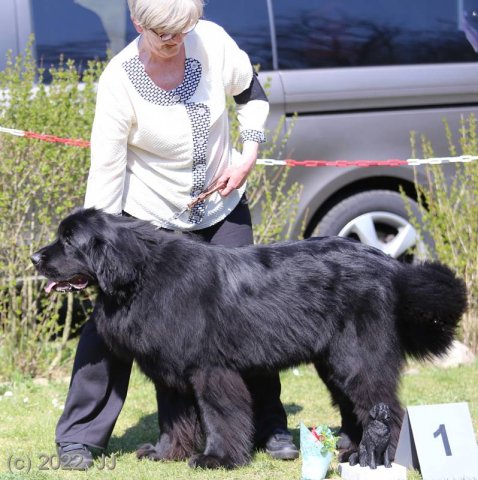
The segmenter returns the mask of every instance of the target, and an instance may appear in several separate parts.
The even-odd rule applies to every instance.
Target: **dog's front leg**
[[[251,399],[250,394],[241,376],[238,372],[217,367],[213,367],[195,371],[190,378],[199,408],[204,433],[206,437],[206,442],[204,452],[191,458],[189,463],[190,467],[213,468],[221,467],[230,468],[247,464],[250,460],[253,443],[253,428]]]
[[[376,452],[375,447],[371,446],[367,449],[368,451],[368,456],[369,466],[371,469],[375,469],[377,468],[376,461]]]
[[[386,468],[391,468],[392,466],[390,459],[389,451],[389,447],[387,446],[384,452],[383,457],[383,463]]]
[[[361,467],[364,467],[369,466],[369,457],[367,449],[364,443],[362,441],[359,446],[359,463]]]
[[[151,444],[147,444],[140,446],[136,453],[139,459],[162,460],[185,460],[201,449],[202,434],[193,393],[179,392],[157,382],[155,383],[157,399],[160,436],[158,441],[155,445]]]

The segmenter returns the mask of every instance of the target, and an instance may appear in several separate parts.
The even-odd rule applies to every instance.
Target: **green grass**
[[[11,479],[25,478],[36,479],[59,477],[67,479],[86,478],[143,479],[172,479],[176,480],[228,479],[290,480],[300,478],[301,461],[284,462],[271,460],[264,452],[257,453],[250,466],[232,471],[193,471],[183,462],[160,463],[136,460],[134,452],[138,444],[156,441],[157,427],[154,389],[151,383],[135,368],[132,376],[128,398],[118,421],[106,454],[116,456],[116,468],[111,471],[93,468],[89,472],[42,471],[38,468],[41,463],[40,455],[54,455],[54,429],[67,393],[68,379],[47,382],[42,384],[24,380],[0,386],[0,395],[10,390],[13,396],[2,396],[0,400],[0,478]],[[478,431],[478,361],[472,365],[444,370],[429,366],[413,366],[416,373],[404,375],[400,395],[404,405],[430,404],[467,401],[469,405],[474,424],[475,436]],[[293,371],[287,371],[282,374],[282,399],[288,414],[289,426],[298,444],[298,425],[302,421],[309,426],[325,423],[333,427],[339,426],[339,415],[331,406],[326,388],[318,379],[313,368],[309,366],[303,366]],[[10,458],[31,459],[32,467],[29,474],[10,474],[8,465]],[[335,461],[326,478],[340,478],[335,470]],[[410,472],[409,480],[416,480],[421,478],[417,472]]]

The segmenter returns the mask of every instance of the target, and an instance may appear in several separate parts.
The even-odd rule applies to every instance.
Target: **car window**
[[[462,30],[463,23],[459,13],[470,0],[401,0],[397,2],[378,0],[359,1],[355,0],[274,0],[273,5],[277,43],[279,68],[287,69],[300,68],[394,65],[460,62],[477,61],[477,56]]]
[[[126,0],[110,0],[106,3],[95,0],[31,0],[33,29],[35,33],[36,58],[40,64],[46,67],[57,64],[61,54],[64,58],[73,59],[80,69],[91,59],[106,59],[108,49],[113,54],[118,52],[137,35],[130,19]],[[241,48],[248,52],[254,64],[259,64],[263,70],[272,68],[271,42],[266,0],[245,0],[241,2],[225,2],[221,0],[208,0],[205,10],[205,18],[220,24],[234,38]]]
[[[57,64],[61,54],[66,59],[74,59],[76,64],[81,68],[89,59],[105,59],[109,48],[113,54],[121,50],[136,34],[131,24],[126,0],[119,0],[104,2],[99,2],[95,0],[31,0],[32,20],[35,37],[36,58],[41,65],[48,67],[53,64]]]
[[[204,18],[215,22],[222,26],[235,40],[242,49],[246,51],[249,55],[253,64],[259,64],[262,71],[272,69],[272,55],[270,29],[268,18],[267,4],[266,0],[243,0],[240,2],[233,2],[221,0],[207,0],[205,8],[205,13]]]

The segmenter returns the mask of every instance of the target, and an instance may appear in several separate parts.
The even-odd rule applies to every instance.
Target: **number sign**
[[[423,480],[478,480],[478,449],[467,403],[450,404],[429,405],[408,407],[404,419],[395,458],[395,462],[408,468],[420,469]]]

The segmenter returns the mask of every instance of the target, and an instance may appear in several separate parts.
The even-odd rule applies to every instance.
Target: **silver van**
[[[449,154],[444,133],[443,118],[457,133],[460,117],[478,113],[478,56],[470,43],[478,44],[478,0],[403,0],[396,2],[377,0],[207,0],[205,17],[222,25],[249,54],[254,64],[260,64],[262,78],[270,79],[271,129],[282,115],[286,116],[286,129],[294,114],[298,116],[287,146],[288,158],[299,160],[369,160],[408,159],[411,155],[410,132],[415,131],[430,137],[437,157]],[[304,189],[294,233],[308,236],[316,234],[350,236],[380,248],[395,257],[407,257],[409,250],[416,243],[416,234],[409,222],[399,191],[400,187],[414,200],[413,171],[410,167],[346,167],[292,167],[290,180],[302,182]],[[104,58],[107,47],[117,52],[137,35],[129,21],[126,0],[3,0],[0,9],[0,70],[7,48],[17,53],[23,49],[31,32],[36,33],[36,57],[46,65],[57,62],[60,52],[80,64],[91,58]]]

